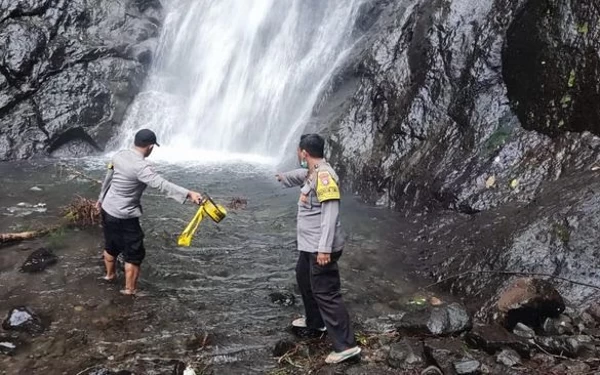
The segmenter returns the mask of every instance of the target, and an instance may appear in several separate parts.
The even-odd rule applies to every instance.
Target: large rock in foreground
[[[0,160],[21,159],[42,153],[73,154],[86,154],[103,149],[124,117],[127,107],[141,88],[154,52],[162,15],[160,2],[156,0],[49,0],[45,1],[0,1]]]
[[[18,307],[11,310],[2,325],[3,329],[9,331],[13,331],[24,332],[34,336],[42,333],[46,330],[46,326],[40,317],[27,307]]]

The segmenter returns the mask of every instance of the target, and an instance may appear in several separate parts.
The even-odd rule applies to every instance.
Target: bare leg
[[[115,277],[116,265],[115,261],[116,261],[115,257],[111,256],[108,252],[104,251],[104,262],[106,270],[106,275],[104,278],[105,280],[110,281],[114,279]]]
[[[125,263],[125,271],[126,281],[125,290],[122,291],[123,294],[132,295],[136,293],[137,281],[139,277],[140,271],[140,266],[129,263]]]

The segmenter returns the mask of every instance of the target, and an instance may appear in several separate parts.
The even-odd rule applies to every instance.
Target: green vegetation
[[[556,223],[553,225],[553,229],[554,233],[558,239],[566,245],[569,242],[570,238],[570,231],[567,225],[566,225],[562,223]]]
[[[489,153],[496,151],[504,145],[510,137],[511,133],[510,129],[500,127],[489,137],[485,144],[485,150]]]

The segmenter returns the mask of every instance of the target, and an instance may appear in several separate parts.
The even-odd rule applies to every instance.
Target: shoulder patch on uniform
[[[108,169],[113,170],[114,168],[114,164],[113,163],[109,163],[108,165]]]
[[[323,202],[333,200],[340,200],[341,198],[340,191],[337,183],[329,171],[319,171],[317,178],[317,183],[316,188],[317,198],[319,202]]]

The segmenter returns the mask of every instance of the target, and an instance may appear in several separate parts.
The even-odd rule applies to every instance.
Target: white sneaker
[[[292,326],[296,328],[308,328],[306,321],[307,320],[303,317],[297,319],[292,322]],[[321,332],[325,332],[327,330],[325,326],[321,328],[316,329]]]
[[[325,360],[326,363],[331,364],[335,364],[340,363],[358,355],[361,353],[361,349],[358,347],[353,347],[355,348],[350,348],[342,352],[332,352],[329,354]]]

